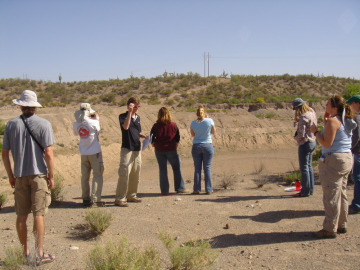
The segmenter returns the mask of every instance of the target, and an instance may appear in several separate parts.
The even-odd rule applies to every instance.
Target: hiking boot
[[[337,230],[337,234],[343,234],[347,233],[347,228],[338,228]]]
[[[91,207],[92,205],[92,201],[90,200],[83,200],[83,204],[82,202],[83,207]]]
[[[314,235],[315,237],[320,239],[331,238],[336,238],[337,234],[333,232],[331,232],[327,231],[323,229],[319,231],[314,233]]]
[[[128,205],[126,201],[115,200],[115,206],[124,207],[128,207]]]
[[[105,207],[105,202],[99,201],[100,202],[96,202],[92,204],[92,207],[96,207],[94,208],[99,207]]]
[[[193,191],[192,194],[195,195],[199,195],[201,193],[198,191]]]
[[[141,199],[137,197],[130,197],[132,198],[128,198],[127,201],[129,202],[140,203],[141,201]]]

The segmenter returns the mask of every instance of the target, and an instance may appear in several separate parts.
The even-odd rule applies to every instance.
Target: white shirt
[[[98,120],[86,118],[83,122],[79,123],[80,122],[74,122],[73,125],[73,132],[75,136],[79,136],[80,138],[79,147],[79,151],[81,155],[92,155],[101,152],[101,149],[98,136],[100,131],[100,125]]]

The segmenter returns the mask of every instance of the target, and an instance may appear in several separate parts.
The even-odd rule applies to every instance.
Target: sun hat
[[[80,110],[86,110],[90,112],[90,114],[94,114],[95,112],[92,108],[91,110],[91,105],[88,103],[81,103],[80,106]]]
[[[294,111],[295,109],[295,108],[299,107],[306,103],[307,102],[300,98],[295,98],[292,103],[293,109]]]
[[[360,103],[360,95],[353,95],[353,96],[349,98],[346,102],[348,104],[349,104],[353,102]]]
[[[42,107],[42,105],[41,104],[37,102],[37,96],[35,92],[31,90],[24,90],[21,94],[20,98],[18,99],[14,99],[11,101],[17,105],[19,105],[25,107]]]
[[[87,110],[77,110],[76,112],[75,110],[74,116],[77,122],[80,123],[81,123],[86,119],[90,117],[90,112]]]

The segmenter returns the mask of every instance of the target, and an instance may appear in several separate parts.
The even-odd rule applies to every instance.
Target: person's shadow
[[[231,234],[225,234],[219,235],[209,239],[209,242],[213,248],[224,248],[236,246],[249,246],[264,245],[280,243],[291,242],[297,242],[312,241],[316,238],[313,237],[311,232],[272,232],[268,233],[253,233],[255,234],[248,233],[239,235]]]
[[[254,216],[232,216],[229,218],[238,219],[250,219],[257,222],[274,223],[278,222],[283,219],[288,219],[303,218],[315,216],[324,216],[324,211],[316,210],[283,210],[279,211],[276,211],[264,212]]]

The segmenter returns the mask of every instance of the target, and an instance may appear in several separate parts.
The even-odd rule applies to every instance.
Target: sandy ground
[[[58,112],[43,109],[42,115],[52,121],[57,142],[54,147],[57,173],[61,173],[65,179],[64,199],[62,203],[52,205],[46,218],[46,229],[45,250],[57,256],[56,261],[48,265],[41,266],[41,269],[86,269],[86,259],[89,252],[97,243],[101,244],[126,238],[134,248],[153,247],[160,252],[164,266],[170,266],[167,251],[157,236],[159,232],[170,233],[180,244],[190,239],[204,239],[210,242],[219,255],[214,267],[216,269],[360,269],[360,233],[358,229],[360,222],[360,215],[349,216],[348,233],[331,240],[315,240],[311,233],[321,228],[323,218],[322,193],[320,185],[316,185],[314,195],[307,198],[293,198],[291,193],[285,192],[281,176],[297,167],[297,147],[291,139],[292,133],[292,111],[277,111],[279,118],[264,121],[243,110],[224,112],[214,115],[215,122],[218,127],[218,133],[214,140],[215,154],[213,165],[213,184],[216,191],[210,195],[182,195],[160,196],[157,163],[152,149],[146,150],[143,155],[143,163],[139,194],[143,201],[138,204],[130,204],[128,208],[115,207],[113,203],[117,180],[120,145],[118,126],[116,120],[119,110],[114,107],[112,113],[104,109],[102,142],[105,161],[105,178],[103,196],[106,205],[104,209],[111,212],[114,219],[110,227],[99,237],[91,238],[84,228],[86,211],[81,205],[80,173],[79,166],[80,157],[76,148],[76,138],[70,136],[72,117],[72,111],[61,107]],[[182,161],[182,170],[187,189],[192,190],[193,164],[189,149],[191,143],[187,133],[187,128],[193,115],[182,112],[176,112],[174,117],[181,130],[182,142],[179,151]],[[15,228],[15,217],[12,195],[0,214],[0,230],[1,236],[0,257],[4,257],[4,247],[19,245]],[[0,173],[0,182],[1,190],[11,194],[11,189],[1,166]],[[19,114],[16,109],[0,109],[1,119],[9,119]],[[149,113],[141,115],[145,130],[150,129],[155,117]],[[225,176],[233,176],[235,185],[230,189],[223,189],[220,184]],[[348,194],[350,202],[353,196],[351,185]],[[170,183],[173,190],[171,169],[169,168]],[[253,138],[253,128],[260,134]],[[147,108],[149,112],[154,112],[159,108]],[[258,188],[257,183],[266,183],[262,188]],[[32,234],[29,238],[30,243],[34,242]],[[72,251],[72,245],[80,248]],[[29,229],[33,221],[29,218]],[[229,224],[229,228],[225,230],[225,224]]]

